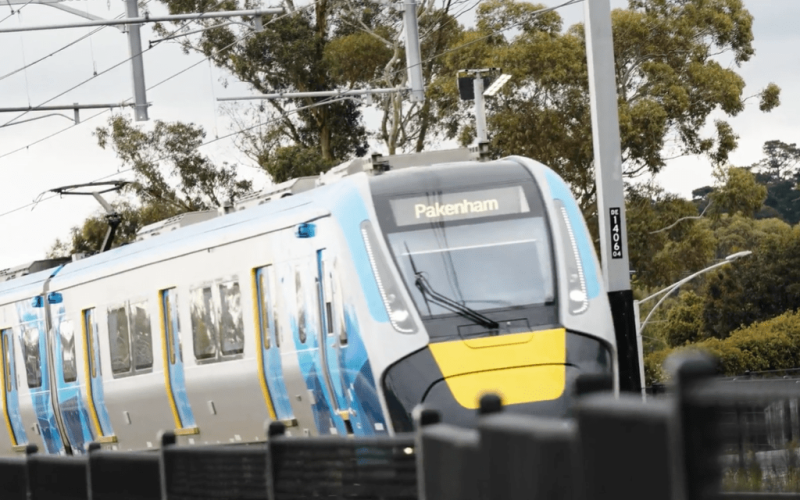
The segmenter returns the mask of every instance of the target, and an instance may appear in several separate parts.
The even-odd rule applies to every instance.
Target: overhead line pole
[[[603,274],[609,298],[617,343],[620,390],[638,392],[642,384],[639,369],[639,355],[636,336],[637,330],[632,291],[630,285],[630,272],[627,237],[620,133],[619,129],[618,102],[610,5],[609,0],[585,0],[585,31],[592,123],[599,231]]]
[[[134,115],[136,121],[146,121],[149,119],[148,114],[148,107],[146,93],[141,43],[140,24],[127,24],[128,32],[128,38],[131,61],[132,75],[134,94]],[[138,0],[126,0],[126,4],[128,19],[132,19],[139,18],[138,5]]]

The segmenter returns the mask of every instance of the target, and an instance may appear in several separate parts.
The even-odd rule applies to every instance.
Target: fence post
[[[415,458],[417,474],[418,500],[426,500],[425,485],[425,479],[423,459],[423,441],[422,436],[424,427],[436,424],[441,423],[441,412],[431,409],[426,409],[419,407],[413,412],[413,416],[415,427]]]
[[[267,457],[266,461],[267,465],[267,500],[276,500],[275,479],[278,473],[277,465],[280,460],[280,453],[275,441],[285,436],[286,427],[281,421],[274,421],[269,423],[267,430]]]
[[[501,396],[493,393],[489,393],[482,396],[480,399],[478,412],[479,416],[484,417],[492,414],[501,412],[503,408]]]
[[[709,356],[696,352],[676,356],[671,362],[676,366],[674,378],[677,382],[677,393],[682,453],[688,500],[701,500],[718,494],[721,478],[721,469],[717,461],[720,448],[717,425],[720,416],[712,404],[706,404],[694,394],[699,386],[709,381],[716,373],[716,362]]]
[[[622,395],[616,400],[613,395],[597,394],[582,399],[577,403],[576,411],[579,439],[579,469],[582,475],[581,480],[575,482],[579,489],[579,498],[588,499],[639,500],[674,500],[683,498],[683,487],[676,454],[679,449],[675,435],[675,407],[666,401],[642,402],[640,395]]]
[[[509,414],[497,414],[482,419],[479,424],[480,438],[480,454],[486,473],[485,499],[521,500],[540,499],[547,500],[573,500],[573,492],[576,483],[575,472],[576,430],[573,422]]]
[[[162,500],[168,500],[168,493],[167,476],[165,454],[167,452],[167,448],[175,445],[177,441],[176,436],[173,431],[163,431],[159,433],[158,439],[160,443],[159,458],[161,493]]]

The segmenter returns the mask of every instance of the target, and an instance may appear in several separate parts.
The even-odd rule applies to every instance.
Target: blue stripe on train
[[[47,362],[45,322],[43,308],[33,308],[29,300],[25,300],[15,303],[20,323],[19,341],[23,343],[26,334],[34,338],[38,337],[38,366],[29,368],[41,376],[41,383],[38,387],[30,389],[32,403],[46,451],[51,454],[65,454],[65,448],[57,426],[50,391],[50,380]],[[26,352],[25,344],[22,344],[24,353]]]
[[[388,432],[366,347],[363,341],[354,305],[348,303],[345,307],[345,316],[348,339],[348,345],[340,350],[340,364],[353,408],[357,414],[351,417],[354,434],[359,435],[381,434]],[[353,186],[342,185],[342,192],[332,210],[333,218],[341,227],[348,245],[348,250],[356,269],[361,287],[373,320],[382,323],[388,323],[388,315],[380,297],[376,279],[370,266],[365,244],[360,229],[361,223],[369,218],[368,211],[359,191]]]
[[[2,332],[3,336],[8,337],[8,346],[12,354],[8,356],[9,364],[8,371],[12,379],[12,383],[10,384],[11,390],[7,392],[6,397],[7,411],[15,440],[18,445],[28,444],[28,439],[24,427],[20,411],[19,402],[19,389],[16,382],[17,378],[16,376],[17,372],[16,359],[14,355],[13,344],[14,341],[13,330],[9,329]]]
[[[54,345],[55,359],[55,377],[61,415],[73,453],[80,454],[86,453],[88,444],[93,438],[88,411],[77,377],[78,366],[75,357],[75,352],[78,340],[75,336],[75,326],[65,318],[65,312],[63,304],[55,315],[55,321],[57,325]],[[70,382],[65,382],[64,363],[65,355],[72,358],[74,364],[75,380]],[[62,344],[64,337],[72,335],[72,344],[71,349],[65,350]]]

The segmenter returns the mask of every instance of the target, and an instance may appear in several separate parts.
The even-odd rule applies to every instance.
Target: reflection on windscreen
[[[453,312],[426,300],[415,284],[416,278],[413,267],[424,276],[435,291],[472,309],[484,310],[545,303],[553,300],[553,285],[548,235],[542,218],[528,217],[518,219],[457,226],[433,224],[425,229],[389,234],[389,241],[409,290],[422,317],[450,314]]]

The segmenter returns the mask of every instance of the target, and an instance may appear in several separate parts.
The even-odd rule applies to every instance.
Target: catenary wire
[[[482,37],[444,51],[421,61],[421,63],[427,62],[478,42],[522,25],[525,21],[495,31]],[[198,146],[198,148],[225,139],[278,120],[284,117],[280,117],[266,122],[257,124],[208,141]],[[302,110],[344,100],[340,98],[327,98],[313,104],[296,108],[286,113],[293,114]],[[48,196],[0,214],[0,218],[51,199],[56,196]],[[561,8],[584,1],[585,0],[570,0],[559,5],[539,10],[533,14],[537,16]],[[158,85],[162,84],[180,74],[205,61],[204,59],[162,81]],[[132,169],[126,169],[95,180],[94,182],[125,173]],[[17,151],[28,148],[28,145],[12,152],[0,156],[2,158]],[[223,49],[224,50],[237,43],[245,37],[242,37]],[[373,79],[372,83],[383,81],[385,77]],[[315,5],[316,1],[307,6],[297,10],[293,14],[305,8]],[[393,72],[394,74],[410,69],[407,67]],[[93,116],[90,119],[108,111],[104,111]],[[59,133],[73,127],[69,127],[66,129],[62,129]],[[278,17],[271,22],[278,21]],[[160,157],[157,161],[164,159]]]
[[[74,124],[59,130],[45,137],[6,153],[0,155],[0,159],[20,151],[27,149],[32,146],[73,128],[100,115],[109,111],[110,110],[104,110],[83,120],[78,124]],[[209,57],[206,57],[163,80],[147,89],[150,90],[184,73],[209,59]],[[295,11],[287,13],[272,19],[265,24],[265,26],[278,20],[316,5],[318,0],[317,0]],[[252,35],[254,32],[247,32],[228,45],[218,50],[217,49],[217,54],[232,47],[244,39]],[[130,60],[131,58],[128,59],[116,65],[109,68],[102,73],[98,73],[95,77],[101,75],[105,72],[109,71],[115,67]],[[189,23],[194,21],[190,20],[183,25],[172,32],[173,34],[182,29]],[[14,118],[12,121],[16,120],[29,111],[36,110],[34,108]],[[94,76],[78,85],[79,86],[83,83],[94,78]],[[47,101],[39,105],[40,107],[50,101]],[[129,98],[121,102],[127,102],[132,98]],[[151,49],[146,49],[142,54],[147,51]],[[61,94],[62,95],[69,91],[69,90]],[[221,0],[217,4],[221,3]]]
[[[110,26],[101,26],[88,33],[42,57],[4,75],[0,76],[0,81],[5,79],[29,68],[55,55],[80,42],[92,36],[102,30]],[[126,13],[121,13],[112,19],[120,19],[124,17]],[[144,7],[152,0],[147,0],[141,5]]]
[[[62,96],[103,75],[119,67],[135,58],[137,56],[131,56],[88,78],[47,100],[27,110],[0,126],[2,128],[9,125],[30,112],[36,110],[40,107],[45,105]],[[176,33],[195,20],[188,20],[169,34],[171,36]],[[141,56],[155,48],[161,43],[156,41],[156,43],[145,49],[140,52],[139,56]],[[214,5],[216,6],[225,0],[220,0]]]

